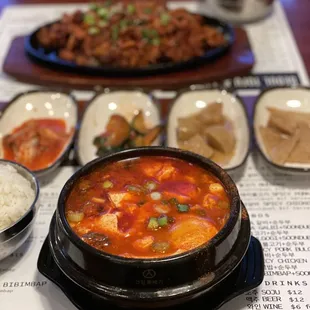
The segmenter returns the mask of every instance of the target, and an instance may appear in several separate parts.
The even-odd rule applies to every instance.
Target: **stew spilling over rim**
[[[158,156],[144,157],[111,163],[97,168],[77,181],[66,200],[66,217],[73,231],[85,242],[99,250],[115,255],[132,258],[159,258],[179,254],[193,249],[207,242],[221,230],[229,218],[230,210],[230,204],[228,196],[221,182],[213,175],[200,167],[182,160]]]

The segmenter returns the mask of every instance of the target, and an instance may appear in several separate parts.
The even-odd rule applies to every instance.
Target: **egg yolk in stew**
[[[83,241],[99,250],[115,255],[132,258],[156,258],[174,255],[191,250],[207,242],[221,230],[229,218],[230,210],[229,199],[222,184],[215,176],[198,166],[179,159],[164,157],[151,156],[111,163],[97,168],[88,174],[79,179],[70,193],[66,203],[66,217],[72,229]]]

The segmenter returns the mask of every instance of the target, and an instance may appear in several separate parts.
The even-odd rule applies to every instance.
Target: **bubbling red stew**
[[[66,202],[66,217],[72,229],[83,241],[97,249],[115,255],[132,258],[158,258],[174,255],[191,250],[207,242],[221,230],[229,218],[230,210],[230,204],[229,199],[221,182],[213,175],[200,167],[184,161],[167,157],[151,156],[111,163],[97,168],[81,178],[74,186]]]

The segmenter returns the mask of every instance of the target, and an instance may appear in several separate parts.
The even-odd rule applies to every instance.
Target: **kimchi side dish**
[[[57,160],[73,133],[73,128],[68,134],[66,131],[66,122],[62,119],[32,119],[25,122],[3,138],[2,144],[4,153],[4,159],[5,159],[17,162],[25,166],[31,170],[35,171],[47,168]]]
[[[101,251],[119,256],[131,258],[157,258],[175,255],[194,249],[210,241],[223,227],[229,218],[230,210],[230,204],[228,196],[221,182],[213,175],[200,167],[184,161],[167,157],[153,156],[110,163],[97,168],[82,177],[76,182],[67,199],[65,207],[66,218],[73,231],[87,244]]]

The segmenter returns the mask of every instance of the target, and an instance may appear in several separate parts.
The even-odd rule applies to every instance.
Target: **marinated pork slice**
[[[208,127],[205,132],[206,137],[209,145],[215,149],[220,151],[224,153],[231,153],[234,151],[235,143],[236,143],[235,138],[232,132],[227,130],[224,126],[217,125],[213,125],[215,126]]]
[[[213,148],[209,146],[206,142],[206,141],[201,135],[197,134],[191,138],[187,141],[181,142],[179,144],[180,148],[184,149],[185,150],[191,151],[198,154],[203,156],[207,158],[209,158],[212,156],[214,152]]]

